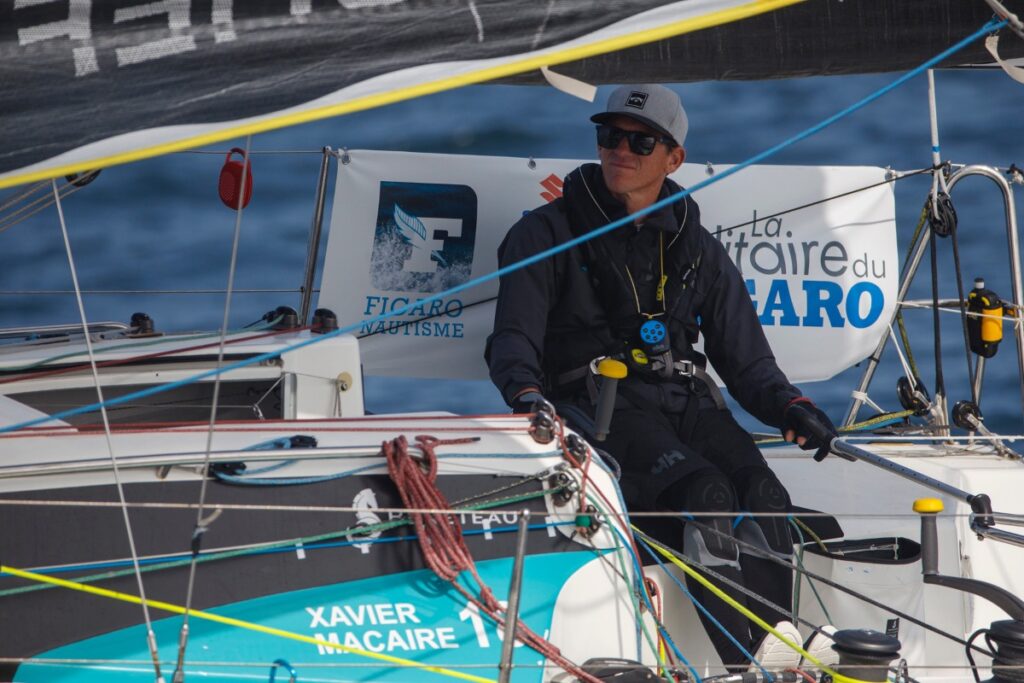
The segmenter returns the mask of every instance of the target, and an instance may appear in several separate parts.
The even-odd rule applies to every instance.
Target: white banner
[[[872,167],[754,166],[696,193],[704,226],[718,237],[745,277],[756,309],[781,366],[793,382],[827,379],[868,356],[885,330],[895,306],[898,274],[894,199],[891,183],[779,215],[785,211],[883,181],[886,170]],[[527,211],[560,195],[562,178],[583,161],[351,151],[348,162],[339,165],[319,306],[333,309],[342,325],[365,321],[496,270],[496,250],[510,226]],[[488,377],[482,351],[493,322],[495,280],[380,322],[363,322],[358,332],[365,375],[476,379]],[[672,178],[686,187],[705,179],[710,169],[687,163]]]

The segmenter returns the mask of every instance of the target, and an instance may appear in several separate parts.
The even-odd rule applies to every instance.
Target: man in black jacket
[[[485,353],[492,379],[515,412],[528,412],[542,395],[568,413],[592,416],[601,381],[590,373],[589,362],[598,357],[622,358],[631,371],[621,382],[605,448],[620,464],[622,493],[631,509],[695,513],[667,542],[682,546],[687,555],[788,610],[791,606],[792,570],[746,551],[731,540],[736,537],[782,557],[792,555],[792,541],[785,515],[791,508],[789,496],[746,431],[737,424],[705,370],[709,360],[734,398],[759,420],[781,429],[785,438],[824,456],[828,446],[812,432],[814,418],[834,434],[831,421],[793,386],[776,364],[741,275],[718,240],[701,226],[697,203],[690,196],[600,237],[501,278],[494,328]],[[526,215],[512,227],[498,251],[502,267],[647,208],[681,189],[666,177],[682,165],[688,120],[677,95],[661,85],[622,86],[610,94],[606,111],[594,115],[600,164],[584,164],[564,178],[563,197]],[[701,615],[708,634],[726,666],[748,662],[738,644],[771,669],[797,665],[799,659],[773,637],[759,638],[745,618],[693,581],[690,590],[724,626],[728,635]],[[800,636],[786,615],[752,600],[748,606],[792,639]],[[706,357],[693,348],[702,333]],[[737,518],[740,511],[772,515]]]

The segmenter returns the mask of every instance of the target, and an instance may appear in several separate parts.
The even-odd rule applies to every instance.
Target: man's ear
[[[674,146],[669,151],[667,159],[667,174],[670,174],[676,171],[682,164],[685,161],[686,153],[684,148],[680,146]]]

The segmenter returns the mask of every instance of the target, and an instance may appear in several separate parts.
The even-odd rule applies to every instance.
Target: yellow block
[[[942,512],[944,508],[942,501],[936,498],[922,498],[915,500],[913,507],[914,512],[925,514],[932,514]]]

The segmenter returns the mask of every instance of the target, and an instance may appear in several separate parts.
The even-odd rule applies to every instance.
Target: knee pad
[[[737,478],[742,481],[740,492],[740,504],[744,510],[754,513],[762,512],[777,513],[789,512],[791,508],[790,498],[785,488],[772,471],[766,468],[756,468]],[[751,524],[747,518],[739,526],[739,537],[744,541],[785,556],[792,554],[793,541],[790,533],[788,519],[783,516],[763,517],[755,515]]]
[[[694,518],[701,526],[688,523],[684,531],[684,552],[687,556],[707,566],[727,565],[738,565],[738,547],[732,540],[732,517],[736,507],[736,495],[730,482],[720,471],[698,473],[685,481],[685,494],[684,509],[694,512],[721,512],[726,514],[722,516],[702,516]]]
[[[706,472],[696,472],[686,479],[685,501],[686,509],[697,512],[735,512],[737,503],[736,495],[731,482],[724,474],[716,471]]]

